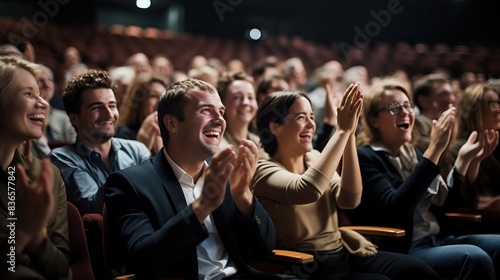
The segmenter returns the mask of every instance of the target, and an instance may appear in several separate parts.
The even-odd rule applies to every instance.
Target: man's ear
[[[281,132],[282,125],[275,122],[270,122],[269,124],[270,132],[275,136],[279,135]]]
[[[178,121],[177,118],[172,115],[166,114],[163,118],[163,123],[166,127],[169,132],[176,132],[177,124]]]
[[[69,113],[69,118],[71,123],[74,127],[78,127],[79,119],[79,117],[77,113]]]

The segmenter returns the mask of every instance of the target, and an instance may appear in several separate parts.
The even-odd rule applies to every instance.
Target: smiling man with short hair
[[[104,201],[102,188],[108,176],[113,172],[131,166],[136,165],[149,158],[150,152],[143,144],[137,141],[114,138],[119,117],[116,100],[111,79],[105,71],[97,70],[91,70],[72,79],[65,87],[63,95],[63,100],[66,111],[77,132],[77,138],[76,143],[56,149],[50,154],[51,160],[60,170],[67,188],[67,199],[77,206],[81,214],[92,213],[102,213]]]

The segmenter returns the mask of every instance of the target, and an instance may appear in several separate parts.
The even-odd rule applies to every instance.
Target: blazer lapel
[[[163,148],[154,156],[153,163],[156,174],[159,176],[160,180],[169,200],[169,202],[174,208],[177,215],[181,210],[188,206],[187,205],[182,188],[179,183],[163,152]],[[198,263],[196,250],[193,250],[190,255],[190,258],[193,265],[197,270]]]
[[[160,178],[163,187],[176,210],[176,213],[178,213],[187,206],[187,204],[181,187],[163,152],[163,147],[155,156],[153,160],[153,164],[156,172]]]
[[[212,217],[220,237],[231,259],[239,270],[248,271],[247,265],[242,258],[233,235],[232,230],[227,217],[225,206],[226,198],[223,204],[214,211],[212,213]],[[227,192],[226,197],[227,199]],[[232,200],[229,201],[232,202]]]

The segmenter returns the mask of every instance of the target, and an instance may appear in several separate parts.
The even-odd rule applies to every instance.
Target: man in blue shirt
[[[143,144],[137,141],[113,138],[119,118],[119,113],[111,79],[105,71],[97,70],[90,70],[80,76],[76,77],[66,84],[63,94],[63,100],[66,111],[77,132],[77,139],[75,143],[54,150],[50,155],[51,160],[59,169],[66,185],[68,201],[76,205],[82,215],[89,213],[102,213],[104,199],[102,187],[110,173],[138,164],[150,157],[150,152]]]

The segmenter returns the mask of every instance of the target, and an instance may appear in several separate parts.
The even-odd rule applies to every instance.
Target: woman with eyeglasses
[[[457,104],[458,126],[458,135],[457,139],[450,148],[451,155],[453,158],[457,157],[459,149],[467,140],[467,136],[474,132],[478,140],[485,143],[485,149],[482,150],[479,157],[472,161],[468,170],[464,186],[463,197],[465,206],[473,207],[482,211],[485,225],[490,229],[499,232],[500,228],[500,176],[497,175],[500,171],[500,149],[498,145],[500,125],[500,80],[493,80],[486,84],[475,84],[470,86],[465,89],[461,98]]]
[[[453,206],[460,193],[461,185],[470,163],[477,158],[480,150],[484,148],[484,142],[476,141],[475,134],[471,135],[460,149],[453,169],[445,182],[437,165],[440,157],[449,144],[455,120],[456,109],[452,107],[442,113],[438,120],[433,121],[429,147],[422,154],[413,146],[417,139],[414,133],[415,116],[412,103],[404,86],[396,81],[386,80],[373,87],[365,99],[358,153],[363,185],[363,192],[360,205],[355,209],[347,212],[353,224],[373,225],[403,228],[406,234],[400,245],[402,251],[422,260],[432,267],[443,279],[500,279],[500,235],[483,235],[449,236],[440,235],[440,226],[438,222],[438,212],[433,212],[434,208],[443,209]]]

